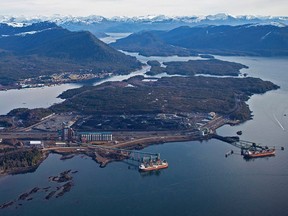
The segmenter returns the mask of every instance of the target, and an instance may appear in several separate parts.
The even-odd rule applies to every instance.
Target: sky
[[[177,16],[210,15],[221,13],[224,13],[232,15],[251,15],[274,16],[288,16],[288,0],[204,0],[65,0],[0,0],[0,15],[27,16],[41,15],[48,16],[56,14],[64,15],[81,16],[98,15],[106,17],[121,16],[126,16],[130,17],[137,16],[158,15]]]

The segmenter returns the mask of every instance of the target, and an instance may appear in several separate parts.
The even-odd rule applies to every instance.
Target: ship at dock
[[[229,137],[225,137],[214,134],[213,137],[214,138],[228,143],[236,147],[241,149],[241,155],[246,159],[275,156],[276,152],[276,150],[275,146],[273,147],[264,146],[250,141],[240,140],[238,136]],[[225,154],[226,157],[234,153],[234,151],[232,150]],[[284,147],[281,147],[281,150],[284,150]]]
[[[244,157],[244,158],[249,159],[261,157],[264,157],[275,156],[275,150],[274,146],[273,148],[264,147],[257,145],[252,145],[250,148],[246,149],[242,149],[242,151],[241,152]]]
[[[248,158],[248,159],[252,158],[263,157],[275,156],[275,149],[269,149],[265,150],[248,150],[243,153],[244,158]]]
[[[151,171],[163,169],[168,168],[168,162],[165,160],[158,160],[156,161],[144,162],[139,165],[139,171]]]
[[[168,162],[166,160],[162,160],[160,159],[160,155],[159,153],[155,155],[150,154],[152,155],[144,157],[143,157],[141,162],[139,166],[139,171],[144,172],[158,170],[168,168]]]

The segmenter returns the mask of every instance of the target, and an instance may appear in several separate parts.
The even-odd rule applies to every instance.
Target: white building
[[[29,144],[30,147],[43,148],[44,146],[43,142],[41,141],[30,141]]]

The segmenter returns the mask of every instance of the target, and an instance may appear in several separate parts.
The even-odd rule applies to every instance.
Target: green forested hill
[[[23,78],[34,77],[42,75],[47,75],[55,73],[70,72],[88,71],[93,73],[106,72],[117,74],[127,74],[134,69],[139,68],[141,64],[137,61],[135,57],[128,56],[118,51],[99,40],[89,32],[72,32],[52,24],[46,24],[44,29],[38,25],[28,31],[25,27],[21,33],[18,27],[16,32],[11,30],[11,26],[9,31],[4,31],[5,27],[0,28],[0,57],[0,84],[9,84]]]

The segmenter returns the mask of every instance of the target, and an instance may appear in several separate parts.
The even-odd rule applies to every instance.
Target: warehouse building
[[[79,139],[83,142],[100,141],[112,141],[112,133],[110,132],[78,132],[77,134]]]
[[[44,148],[44,145],[42,141],[29,141],[29,146],[33,148]]]

